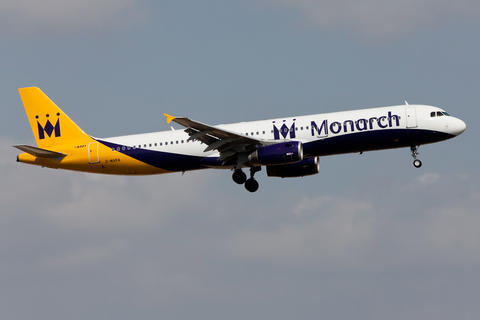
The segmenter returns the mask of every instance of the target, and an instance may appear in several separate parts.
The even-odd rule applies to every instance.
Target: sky
[[[2,116],[0,120],[0,318],[5,319],[280,319],[477,319],[480,309],[480,190],[478,130],[474,120],[480,118],[480,18],[480,2],[465,0],[358,0],[156,1],[142,0],[0,1],[0,87]],[[98,138],[171,129],[162,113],[185,116],[211,125],[236,122],[412,103],[434,105],[465,121],[468,129],[456,139],[419,147],[422,168],[414,169],[409,149],[402,149],[323,157],[319,175],[292,179],[268,178],[263,170],[255,175],[261,186],[253,195],[234,183],[228,170],[209,170],[142,177],[106,176],[40,168],[15,162],[18,144],[35,144],[17,89],[30,86],[38,86],[86,132]]]

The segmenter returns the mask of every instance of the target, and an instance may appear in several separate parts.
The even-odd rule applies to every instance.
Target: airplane
[[[260,187],[253,175],[265,166],[268,177],[299,177],[317,174],[320,169],[320,157],[332,155],[409,147],[417,169],[423,165],[417,157],[419,146],[449,139],[459,135],[465,131],[466,125],[463,121],[434,106],[422,105],[402,105],[246,122],[216,125],[209,125],[184,117],[175,117],[164,113],[167,123],[175,122],[186,129],[104,138],[96,138],[86,133],[69,118],[64,112],[37,87],[19,88],[20,94],[37,146],[19,145],[13,146],[24,152],[16,157],[18,162],[56,169],[63,169],[103,174],[126,175],[146,175],[188,171],[211,168],[216,169],[228,169],[233,171],[232,178],[239,185],[243,184],[248,191],[255,192]],[[243,170],[248,168],[250,172],[249,179]]]

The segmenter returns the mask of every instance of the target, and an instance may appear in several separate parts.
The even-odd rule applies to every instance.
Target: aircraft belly
[[[392,129],[388,130],[382,130],[363,132],[359,132],[334,136],[310,142],[303,145],[305,155],[310,157],[313,156],[324,156],[338,154],[351,153],[376,150],[406,147],[413,145],[421,145],[446,140],[454,137],[453,135],[435,131],[415,129]]]

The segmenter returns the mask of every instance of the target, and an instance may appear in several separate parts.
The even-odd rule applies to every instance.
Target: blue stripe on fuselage
[[[97,139],[97,141],[121,153],[152,166],[171,171],[182,171],[202,169],[205,168],[199,161],[204,158],[202,157],[164,152],[133,147],[117,144]]]
[[[454,135],[429,130],[413,129],[390,129],[388,130],[381,130],[357,132],[341,135],[337,135],[326,138],[304,143],[303,146],[305,157],[322,156],[378,150],[408,147],[412,145],[421,145],[446,140],[454,137]]]

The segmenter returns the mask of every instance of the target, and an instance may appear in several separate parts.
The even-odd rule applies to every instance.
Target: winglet
[[[167,119],[167,123],[170,123],[173,119],[177,118],[176,117],[169,115],[165,113],[164,112],[164,117],[165,115]]]

